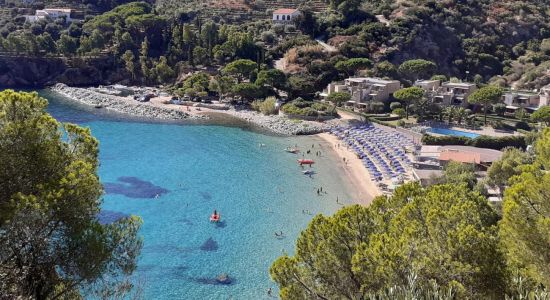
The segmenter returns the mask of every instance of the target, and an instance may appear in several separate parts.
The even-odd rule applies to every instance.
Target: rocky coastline
[[[165,120],[209,120],[209,112],[205,112],[200,114],[191,114],[179,109],[160,107],[134,101],[130,101],[126,98],[101,93],[89,88],[84,88],[70,87],[61,83],[59,83],[49,88],[53,91],[81,104],[95,107],[99,107],[127,115],[152,119]],[[250,123],[255,126],[265,129],[273,133],[281,135],[309,135],[324,132],[328,129],[333,121],[322,123],[314,121],[297,120],[293,120],[281,115],[275,115],[267,116],[257,112],[248,110],[237,110],[233,108],[232,109],[215,112],[228,115]]]
[[[70,87],[59,82],[50,88],[53,91],[81,104],[101,108],[128,115],[147,118],[165,120],[201,119],[208,118],[205,116],[199,116],[193,115],[180,111],[152,106],[135,101],[128,101],[122,97],[100,93],[86,88],[82,88]]]
[[[246,110],[229,110],[227,113],[245,121],[252,123],[256,126],[266,129],[277,134],[286,135],[311,135],[327,131],[330,126],[328,123],[323,123],[312,121],[296,120],[288,119],[286,116],[276,115],[267,116],[254,111]]]

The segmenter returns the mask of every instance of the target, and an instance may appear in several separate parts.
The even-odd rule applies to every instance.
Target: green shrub
[[[525,149],[527,144],[524,136],[515,136],[493,137],[483,135],[473,139],[465,137],[457,136],[436,136],[425,134],[422,139],[422,143],[429,145],[460,145],[471,146],[481,148],[487,148],[491,149],[500,150],[507,147],[512,147]]]
[[[400,117],[396,116],[374,116],[376,117],[372,117],[372,119],[376,119],[380,121],[395,121],[400,119]]]
[[[404,118],[406,114],[405,110],[402,108],[397,108],[392,111],[392,114],[396,115],[400,118]]]
[[[500,150],[506,147],[512,147],[525,149],[527,145],[523,136],[512,136],[496,137],[484,136],[480,136],[471,140],[468,145],[481,148],[488,148],[493,149]]]
[[[522,121],[515,123],[515,129],[527,130],[527,131],[531,130],[531,129],[530,125],[526,122]]]
[[[260,112],[260,107],[263,101],[259,100],[254,100],[250,105],[252,109],[253,110],[259,112]]]
[[[370,111],[376,113],[380,113],[384,112],[384,104],[385,103],[376,101],[377,102],[374,102],[370,103],[369,107]]]
[[[258,111],[264,114],[265,115],[272,115],[277,113],[277,109],[275,108],[276,98],[274,97],[269,97],[262,101],[258,100],[251,102],[251,106],[253,110]]]
[[[402,108],[402,104],[399,102],[391,102],[390,105],[390,110],[393,111],[396,109],[401,108]]]
[[[428,145],[465,145],[469,142],[470,138],[458,136],[437,136],[426,134],[422,137],[422,143]]]

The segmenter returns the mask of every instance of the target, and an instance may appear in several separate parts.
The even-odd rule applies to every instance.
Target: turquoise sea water
[[[332,214],[341,206],[335,202],[337,195],[342,203],[350,198],[334,157],[328,155],[328,145],[319,146],[320,140],[309,137],[275,137],[235,127],[176,124],[160,124],[124,120],[89,109],[74,107],[49,94],[43,94],[51,101],[49,110],[58,120],[74,122],[91,128],[93,135],[100,140],[100,177],[106,188],[102,217],[105,222],[129,214],[139,215],[144,221],[141,232],[144,239],[144,245],[135,277],[143,286],[145,299],[269,299],[265,290],[273,286],[275,296],[278,292],[268,273],[271,263],[284,252],[293,253],[295,240],[315,213]],[[284,152],[283,148],[295,144],[312,150],[316,173],[312,178],[302,174],[296,162],[298,156]],[[221,273],[227,273],[233,281],[230,285],[217,285],[214,279]],[[223,223],[217,226],[208,221],[213,209],[220,211]],[[329,193],[317,196],[319,186]],[[285,238],[277,238],[273,233],[282,231]],[[320,159],[314,155],[319,149],[324,153]]]

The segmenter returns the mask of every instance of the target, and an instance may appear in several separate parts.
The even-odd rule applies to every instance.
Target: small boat
[[[220,214],[215,211],[214,212],[210,217],[210,222],[216,223],[220,221]]]
[[[300,165],[311,165],[315,163],[312,159],[299,159],[297,160]]]
[[[313,170],[309,169],[307,170],[302,171],[303,174],[306,175],[313,175],[315,172]]]
[[[296,148],[295,148],[288,147],[284,149],[285,151],[289,153],[293,153],[295,154],[299,153],[300,150]]]

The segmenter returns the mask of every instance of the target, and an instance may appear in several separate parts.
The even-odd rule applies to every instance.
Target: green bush
[[[275,108],[276,98],[274,97],[269,97],[262,101],[260,100],[256,100],[251,103],[251,108],[256,111],[263,113],[265,115],[272,115],[277,113],[277,109]]]
[[[287,114],[292,115],[309,116],[330,115],[332,112],[332,106],[328,103],[316,102],[303,100],[302,98],[298,98],[291,102],[286,104],[282,107],[282,111]]]
[[[524,136],[515,136],[493,137],[483,135],[475,138],[474,139],[465,137],[457,136],[436,136],[425,134],[422,139],[422,143],[429,145],[460,145],[471,146],[481,148],[487,148],[491,149],[500,150],[507,147],[512,147],[525,149],[527,145],[526,141]]]
[[[402,108],[402,104],[399,102],[391,102],[390,105],[390,110],[393,111],[396,109],[401,108]]]
[[[530,125],[526,122],[522,121],[520,121],[515,124],[515,129],[527,130],[527,131],[531,130],[531,129]]]
[[[398,116],[376,116],[371,118],[376,119],[380,121],[395,121],[400,119],[400,117]]]
[[[422,137],[422,143],[428,145],[465,145],[469,142],[470,138],[458,136],[437,136],[426,134]]]
[[[381,121],[375,118],[368,118],[368,119],[370,122],[386,126],[393,128],[396,128],[397,126],[393,124],[385,122],[386,121]]]
[[[493,149],[500,150],[506,147],[512,147],[525,149],[527,145],[523,136],[512,136],[496,137],[484,136],[480,136],[471,140],[468,145],[481,148],[488,148]]]
[[[400,118],[404,118],[406,114],[404,109],[402,108],[397,108],[392,111],[392,114],[396,115]]]

